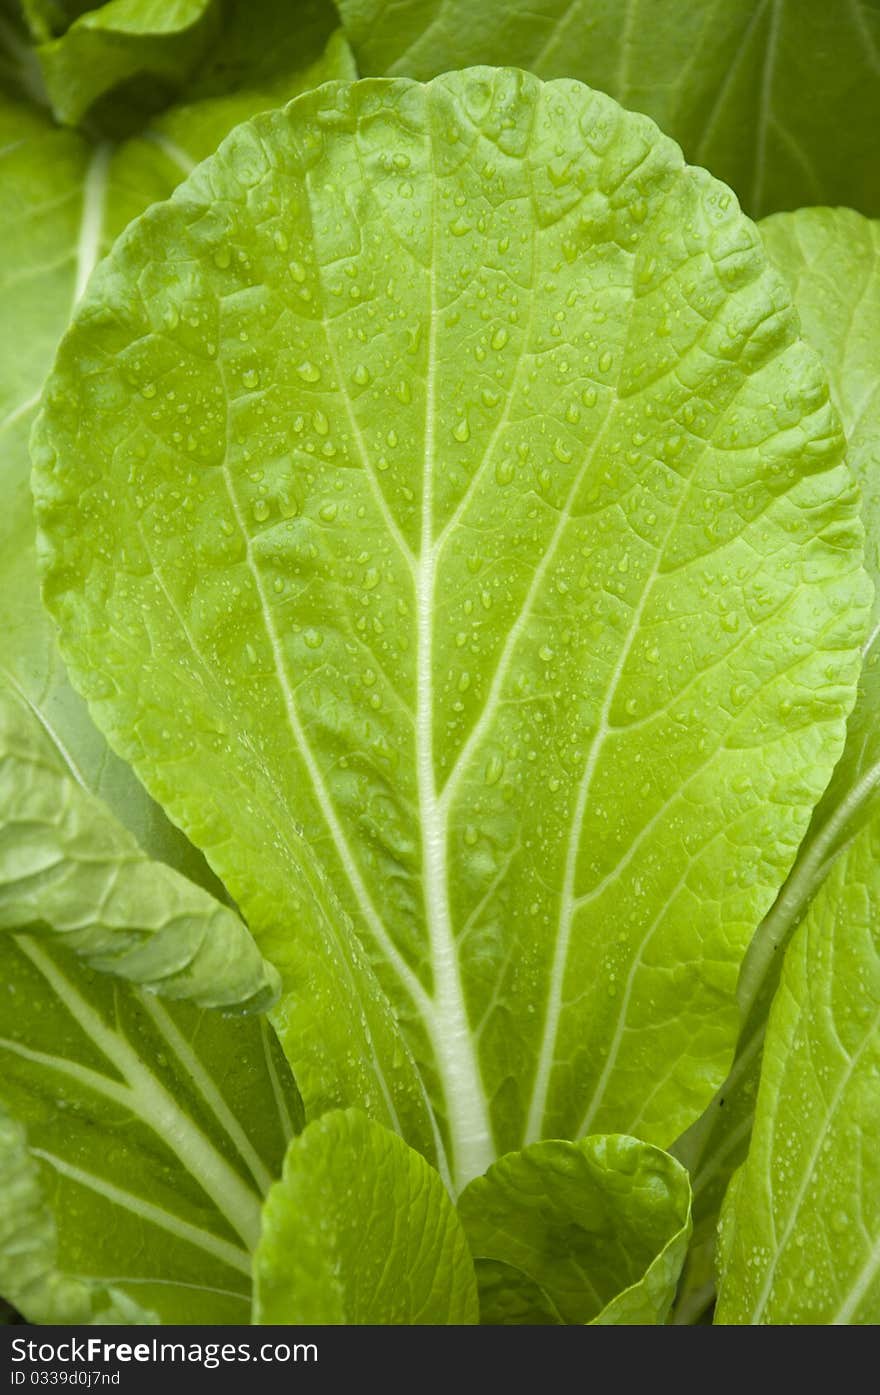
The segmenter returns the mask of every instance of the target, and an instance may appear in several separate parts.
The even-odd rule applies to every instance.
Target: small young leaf
[[[254,1260],[254,1322],[283,1324],[459,1324],[477,1322],[478,1304],[474,1269],[461,1223],[438,1174],[400,1138],[355,1110],[330,1112],[312,1124],[289,1146],[282,1179],[273,1186],[264,1204],[262,1236]]]
[[[547,1140],[502,1158],[463,1191],[458,1206],[476,1264],[483,1323],[662,1324],[671,1306],[690,1235],[690,1188],[686,1172],[665,1152],[625,1136],[594,1136],[575,1143]]]

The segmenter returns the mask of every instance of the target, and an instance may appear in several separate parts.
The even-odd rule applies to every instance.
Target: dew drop
[[[500,780],[504,767],[504,763],[500,756],[493,754],[488,759],[484,769],[484,783],[488,786],[494,786]]]
[[[318,382],[321,376],[320,370],[314,363],[309,360],[305,360],[299,364],[296,371],[302,380],[311,384]]]

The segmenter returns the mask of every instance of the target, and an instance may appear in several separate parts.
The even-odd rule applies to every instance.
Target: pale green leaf
[[[880,820],[875,816],[837,860],[790,945],[768,1022],[753,1134],[748,1157],[730,1189],[722,1218],[719,1292],[716,1321],[740,1324],[877,1324],[880,1318],[880,957]]]
[[[531,70],[542,78],[573,77],[607,92],[626,106],[646,113],[683,146],[686,156],[728,182],[753,216],[808,203],[837,202],[854,205],[869,214],[880,214],[880,165],[876,158],[876,133],[880,119],[880,0],[601,0],[398,0],[337,0],[362,73],[426,78],[475,63],[509,64]]]
[[[273,1186],[264,1205],[261,1239],[254,1260],[254,1319],[255,1323],[374,1325],[467,1324],[477,1322],[478,1304],[474,1270],[462,1225],[439,1175],[397,1136],[353,1109],[325,1114],[289,1144],[282,1179]]]
[[[279,1170],[288,1140],[301,1123],[301,1106],[288,1068],[264,1020],[201,1011],[189,1004],[166,1004],[125,984],[83,967],[75,957],[43,938],[3,935],[0,939],[0,1112],[0,1293],[31,1322],[140,1321],[238,1323],[249,1320],[251,1254],[259,1235],[261,1199]]]
[[[819,362],[798,338],[796,314],[733,197],[647,122],[573,82],[543,84],[525,74],[480,69],[422,86],[402,81],[328,86],[240,127],[173,197],[130,228],[100,270],[60,354],[35,442],[48,604],[60,623],[71,668],[102,728],[222,876],[289,991],[275,1017],[309,1109],[357,1102],[426,1147],[413,1054],[461,1187],[500,1154],[541,1138],[625,1131],[665,1147],[702,1111],[728,1069],[738,1026],[735,987],[743,951],[782,882],[842,743],[868,610],[856,497]],[[382,987],[356,957],[338,897]]]
[[[835,856],[880,808],[880,380],[880,225],[849,210],[807,209],[766,219],[760,230],[772,261],[789,284],[809,342],[820,352],[847,435],[848,459],[860,483],[866,532],[866,566],[876,587],[870,634],[864,648],[857,703],[848,720],[846,747],[815,813],[788,880],[751,946],[741,975],[740,998],[745,1020],[733,1069],[710,1109],[677,1150],[694,1172],[696,1239],[688,1285],[689,1297],[678,1306],[681,1318],[712,1296],[712,1257],[716,1219],[728,1181],[747,1150],[760,1069],[762,1045],[768,1010],[777,986],[784,948],[828,873]]]
[[[459,1211],[476,1262],[483,1323],[662,1324],[671,1306],[690,1235],[690,1187],[685,1170],[662,1150],[624,1136],[593,1136],[576,1143],[554,1140],[534,1144],[520,1152],[506,1155],[467,1187],[459,1199]]]

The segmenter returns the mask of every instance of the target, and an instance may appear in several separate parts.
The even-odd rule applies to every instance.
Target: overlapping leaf
[[[258,1323],[371,1325],[466,1324],[478,1321],[478,1302],[474,1269],[465,1235],[453,1205],[437,1173],[397,1136],[354,1109],[329,1112],[289,1145],[282,1178],[272,1188],[264,1205],[261,1240],[254,1260],[254,1321]]]
[[[521,1152],[501,1157],[484,1176],[471,1182],[460,1197],[459,1208],[474,1258],[480,1289],[482,1322],[492,1324],[655,1324],[664,1321],[671,1307],[690,1235],[690,1188],[686,1173],[666,1152],[624,1136],[593,1136],[574,1143],[554,1140],[533,1144]]]
[[[251,1252],[259,1239],[261,1199],[278,1172],[288,1139],[301,1122],[301,1107],[288,1068],[263,1019],[226,1017],[181,1003],[168,1006],[126,984],[88,969],[50,940],[4,935],[0,939],[0,1114],[0,1291],[30,1322],[247,1322],[250,1309]]]
[[[203,72],[191,100],[158,114],[139,134],[121,142],[92,142],[77,133],[58,129],[38,107],[0,91],[0,242],[4,248],[0,281],[5,323],[17,329],[0,340],[0,470],[5,502],[0,527],[0,668],[58,737],[92,790],[100,794],[149,852],[210,883],[206,868],[146,796],[126,765],[111,754],[68,681],[56,650],[53,629],[40,604],[34,557],[28,438],[42,385],[58,343],[95,264],[120,230],[152,201],[164,197],[238,120],[325,79],[350,75],[352,60],[337,36],[321,51],[333,22],[328,6],[303,5],[296,28],[290,26],[287,6],[266,3],[259,13],[264,26],[247,22],[241,6],[233,8],[228,36],[234,45],[234,60],[218,58]]]
[[[723,1323],[876,1324],[880,1319],[880,992],[880,826],[875,815],[838,859],[790,945],[768,1022],[753,1134],[748,1159],[734,1179],[723,1213],[717,1320]]]
[[[866,531],[866,564],[876,588],[870,632],[864,647],[858,699],[848,721],[846,747],[811,822],[794,867],[774,907],[756,937],[745,963],[740,990],[745,1019],[734,1067],[713,1105],[679,1150],[694,1172],[696,1240],[682,1316],[710,1298],[714,1285],[712,1255],[717,1217],[730,1175],[746,1154],[755,1104],[766,1018],[777,986],[785,946],[821,886],[837,854],[877,812],[880,783],[880,413],[880,225],[849,210],[809,209],[777,216],[762,223],[762,235],[771,258],[791,288],[808,339],[821,354],[848,438],[848,459],[860,483]]]

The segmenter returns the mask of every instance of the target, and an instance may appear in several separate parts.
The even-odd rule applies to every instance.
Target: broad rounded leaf
[[[459,1210],[476,1264],[483,1323],[652,1324],[664,1322],[673,1300],[690,1233],[690,1187],[685,1170],[662,1150],[624,1136],[593,1136],[574,1143],[551,1139],[500,1158],[483,1177],[474,1179],[460,1196]]]
[[[474,1269],[459,1218],[438,1174],[397,1136],[356,1110],[331,1112],[309,1126],[288,1148],[282,1179],[273,1186],[264,1204],[262,1234],[254,1261],[254,1321],[258,1323],[371,1325],[458,1324],[477,1322],[478,1304]]]
[[[748,1158],[729,1190],[722,1219],[719,1294],[715,1320],[723,1323],[874,1324],[880,1321],[880,820],[875,816],[837,861],[789,947],[768,1022],[753,1133]]]
[[[404,81],[330,85],[240,127],[168,202],[147,212],[105,261],[60,353],[34,446],[48,605],[61,624],[66,656],[98,723],[222,876],[291,991],[275,1017],[309,1106],[363,1101],[424,1147],[424,1117],[400,1032],[432,1100],[459,1187],[498,1156],[540,1137],[621,1131],[666,1145],[702,1110],[728,1067],[737,1028],[735,985],[743,950],[783,879],[841,745],[868,610],[856,497],[824,379],[784,291],[729,191],[683,159],[651,122],[578,85],[485,68],[420,85]]]

